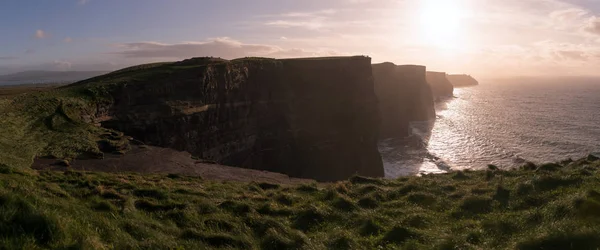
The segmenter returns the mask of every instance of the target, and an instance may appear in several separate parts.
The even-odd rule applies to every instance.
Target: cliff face
[[[316,179],[322,181],[346,179],[354,174],[369,176],[383,176],[383,167],[377,148],[378,131],[380,122],[377,110],[377,99],[374,93],[370,59],[366,57],[276,60],[272,59],[241,59],[230,61],[218,61],[199,58],[153,67],[151,76],[133,83],[118,84],[111,93],[114,102],[104,116],[102,126],[121,131],[148,144],[187,151],[202,158],[227,165],[285,173],[291,176]],[[106,82],[101,79],[94,79],[98,82]]]
[[[441,98],[452,97],[454,88],[450,81],[446,77],[446,73],[442,72],[433,72],[427,71],[426,78],[428,83],[431,87],[433,93],[433,97],[437,100]]]
[[[425,66],[410,65],[403,65],[399,66],[391,63],[372,64],[373,75],[375,80],[375,90],[379,100],[379,107],[382,121],[380,132],[382,138],[391,137],[404,137],[409,135],[409,122],[414,121],[426,121],[435,119],[435,112],[432,91],[426,80],[426,70]]]
[[[446,76],[447,78],[451,83],[454,87],[474,86],[479,84],[478,81],[471,76],[466,74],[454,75],[451,74]]]

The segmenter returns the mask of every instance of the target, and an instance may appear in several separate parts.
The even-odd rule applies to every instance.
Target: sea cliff
[[[187,151],[203,159],[227,165],[282,173],[295,177],[309,178],[324,181],[346,179],[355,174],[377,177],[383,176],[383,168],[377,146],[380,119],[378,114],[377,99],[373,90],[373,79],[369,57],[342,57],[336,58],[287,59],[283,60],[260,58],[239,59],[230,61],[205,58],[199,58],[143,69],[137,69],[126,76],[144,76],[140,79],[123,79],[118,72],[73,85],[92,89],[103,86],[107,83],[115,84],[109,92],[109,104],[88,119],[99,121],[102,127],[120,131],[147,144]]]
[[[449,74],[445,76],[447,77],[447,78],[451,83],[454,87],[461,87],[478,85],[479,84],[477,80],[470,75],[462,74]]]
[[[381,115],[381,138],[396,137],[404,137],[409,135],[409,123],[412,121],[427,121],[435,119],[434,99],[431,88],[427,83],[426,78],[426,67],[417,65],[397,65],[389,63],[374,64],[372,65],[375,82],[375,91],[379,100],[379,108]]]
[[[442,72],[434,72],[428,71],[426,77],[427,81],[431,87],[433,92],[433,97],[437,100],[454,96],[453,95],[453,91],[454,87],[446,77],[446,73]]]

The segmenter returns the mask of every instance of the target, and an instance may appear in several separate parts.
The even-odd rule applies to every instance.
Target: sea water
[[[590,153],[600,151],[600,81],[592,79],[565,79],[549,80],[521,80],[498,82],[485,82],[478,86],[455,89],[453,98],[436,104],[437,120],[432,123],[412,123],[413,136],[400,140],[387,139],[380,142],[379,147],[384,163],[386,177],[391,178],[403,175],[412,175],[422,173],[442,173],[450,170],[473,169],[482,169],[492,164],[505,168],[517,167],[528,161],[539,163],[559,161],[563,159],[584,157]]]

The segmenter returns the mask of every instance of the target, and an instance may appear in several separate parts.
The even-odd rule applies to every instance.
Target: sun
[[[425,44],[434,46],[440,48],[453,48],[460,46],[460,42],[463,29],[461,22],[465,12],[459,0],[423,0],[419,8],[419,29],[421,33],[421,38]]]

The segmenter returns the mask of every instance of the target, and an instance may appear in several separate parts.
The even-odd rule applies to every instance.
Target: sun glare
[[[464,12],[463,8],[458,0],[446,0],[442,1],[436,0],[423,0],[421,3],[419,15],[419,21],[420,25],[419,29],[422,34],[423,43],[440,48],[455,48],[460,47],[460,44],[462,29],[461,19],[463,18]]]

